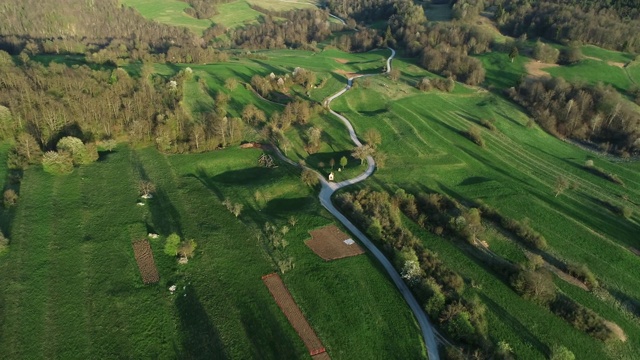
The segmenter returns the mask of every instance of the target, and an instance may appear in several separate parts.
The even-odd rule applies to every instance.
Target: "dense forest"
[[[563,42],[578,41],[620,51],[635,52],[640,51],[640,4],[637,0],[619,1],[591,0],[579,0],[567,1],[551,0],[531,2],[527,0],[506,0],[496,11],[496,20],[502,31],[509,35],[517,37],[526,34],[530,39],[541,36],[554,41]]]
[[[640,115],[632,105],[622,99],[621,95],[611,87],[602,85],[592,86],[572,84],[561,78],[526,78],[517,89],[512,89],[507,92],[512,99],[526,107],[533,115],[537,122],[548,131],[558,136],[599,143],[602,149],[624,155],[640,151]]]

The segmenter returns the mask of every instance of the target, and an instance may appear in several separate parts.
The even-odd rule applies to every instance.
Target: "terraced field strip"
[[[134,255],[140,271],[142,279],[145,284],[156,283],[159,281],[159,276],[157,268],[155,264],[152,251],[148,240],[145,239],[143,240],[136,241],[132,243],[134,251]]]
[[[292,297],[279,275],[274,273],[262,277],[263,281],[274,298],[277,304],[285,315],[302,340],[309,351],[310,355],[315,356],[326,352],[320,340],[315,333]],[[323,359],[330,359],[327,354]]]

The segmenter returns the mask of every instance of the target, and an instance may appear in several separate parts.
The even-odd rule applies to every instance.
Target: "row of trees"
[[[469,299],[463,296],[465,285],[462,277],[444,265],[437,255],[423,246],[421,242],[403,225],[399,202],[387,193],[361,189],[358,193],[345,193],[338,196],[335,203],[361,228],[365,229],[372,239],[378,242],[392,260],[404,279],[408,283],[431,318],[437,321],[445,332],[453,339],[463,344],[468,352],[482,353],[486,356],[490,355],[495,349],[488,336],[487,320],[485,316],[485,305],[477,298]]]

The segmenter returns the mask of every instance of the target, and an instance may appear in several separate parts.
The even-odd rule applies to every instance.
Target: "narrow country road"
[[[348,230],[352,232],[369,251],[383,266],[410,307],[420,326],[427,349],[427,355],[430,360],[439,360],[439,357],[435,332],[426,314],[406,284],[388,259],[373,243],[367,236],[363,233],[332,204],[331,197],[336,191],[344,187],[363,181],[373,174],[375,167],[375,162],[372,156],[367,156],[367,170],[354,178],[345,180],[338,183],[328,181],[320,174],[316,172],[322,186],[319,196],[321,204],[345,226]],[[342,95],[352,87],[353,80],[360,77],[373,76],[378,74],[355,75],[348,79],[347,86],[324,101],[324,105],[329,108],[330,112],[344,123],[348,130],[351,139],[356,146],[363,146],[356,134],[354,128],[347,118],[331,109],[330,102]],[[279,157],[291,165],[300,167],[300,165],[284,156],[274,145],[274,150]],[[390,48],[392,54],[387,60],[386,72],[391,72],[391,62],[396,53],[394,49]]]
[[[368,237],[363,233],[332,204],[331,197],[336,191],[344,187],[357,183],[366,179],[373,174],[375,167],[375,162],[372,156],[368,156],[367,159],[368,166],[365,172],[354,178],[342,181],[338,183],[328,182],[323,176],[319,176],[322,186],[319,196],[322,205],[344,225],[348,230],[352,232],[371,253],[383,266],[409,305],[420,326],[427,349],[427,355],[430,360],[439,360],[436,337],[434,330],[426,314],[406,284],[390,262],[382,252],[378,249]],[[342,95],[352,87],[353,80],[359,77],[374,76],[374,74],[369,75],[357,75],[349,79],[346,87],[337,93],[328,98],[325,103],[329,108],[330,112],[341,120],[346,126],[349,132],[350,137],[356,146],[362,146],[362,144],[356,135],[353,127],[347,118],[331,109],[330,104],[333,100]],[[387,72],[391,72],[391,62],[396,53],[394,49],[388,48],[392,52],[391,56],[387,59]]]

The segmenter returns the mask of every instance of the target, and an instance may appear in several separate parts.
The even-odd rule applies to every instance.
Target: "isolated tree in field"
[[[175,233],[171,233],[167,238],[165,242],[164,250],[165,254],[169,255],[170,256],[175,256],[178,254],[178,250],[180,243],[180,236]]]
[[[14,189],[8,189],[4,191],[3,198],[3,203],[5,208],[8,208],[13,206],[17,203],[18,199],[18,196]]]
[[[569,188],[570,184],[569,180],[565,177],[561,175],[557,177],[554,188],[555,193],[555,197],[556,197],[566,190],[568,188]]]
[[[575,356],[570,350],[563,346],[557,344],[552,347],[551,352],[549,359],[550,360],[575,360]]]
[[[333,158],[331,158],[329,162],[329,164],[331,168],[331,170],[333,170],[335,165],[335,159]]]
[[[256,125],[262,123],[266,121],[266,116],[264,112],[256,107],[254,104],[247,104],[243,110],[241,117],[247,124],[252,125]]]
[[[234,204],[231,211],[234,215],[235,217],[239,217],[242,211],[244,206],[240,203],[235,203],[237,204]]]
[[[318,150],[320,146],[322,134],[322,129],[321,129],[317,127],[312,127],[308,129],[306,133],[307,137],[307,151],[311,154],[316,153]]]
[[[513,62],[515,58],[519,55],[519,51],[517,47],[515,46],[513,46],[510,51],[509,53],[509,57],[511,61],[512,62]]]
[[[379,145],[380,145],[382,140],[380,132],[376,129],[372,128],[366,131],[363,136],[364,139],[368,145],[375,149]]]
[[[178,247],[177,252],[178,255],[185,258],[192,258],[194,254],[197,244],[193,239],[189,239],[191,240],[186,240],[181,242]]]
[[[347,165],[348,161],[346,157],[347,156],[342,156],[344,157],[341,157],[340,161],[341,169],[344,170],[344,167]]]
[[[362,165],[368,156],[372,156],[375,152],[375,151],[369,144],[357,147],[352,151],[351,156],[361,161],[361,165]]]
[[[225,79],[225,88],[231,91],[235,90],[238,84],[238,80],[236,78],[232,77]]]
[[[149,198],[153,192],[154,193],[156,189],[155,185],[151,182],[146,180],[140,180],[138,184],[138,189],[141,195],[145,198]]]
[[[316,174],[316,173],[311,170],[307,169],[304,169],[301,174],[301,178],[304,183],[309,186],[312,187],[316,186],[319,182],[319,180]]]

